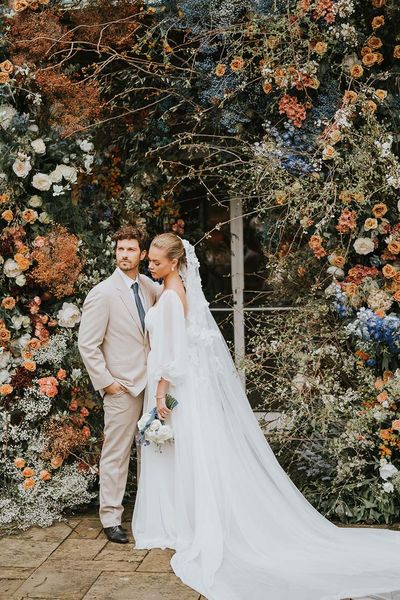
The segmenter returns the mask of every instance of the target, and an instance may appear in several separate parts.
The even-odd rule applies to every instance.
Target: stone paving
[[[117,544],[109,542],[103,532],[97,514],[93,512],[55,524],[48,528],[34,528],[12,535],[5,536],[0,539],[0,600],[20,600],[24,599],[47,600],[207,600],[185,585],[173,573],[169,562],[174,550],[134,550],[130,528],[131,508],[126,508],[124,514],[124,525],[130,537],[130,544]]]

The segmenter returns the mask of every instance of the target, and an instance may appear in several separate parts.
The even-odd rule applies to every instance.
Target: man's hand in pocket
[[[127,390],[123,385],[116,381],[110,385],[105,388],[104,389],[105,393],[112,395],[114,395],[121,392],[126,392]]]

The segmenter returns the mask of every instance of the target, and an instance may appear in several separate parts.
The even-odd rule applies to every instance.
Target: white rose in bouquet
[[[27,160],[22,160],[18,157],[14,162],[12,167],[14,172],[17,176],[21,178],[25,178],[28,175],[32,168],[32,166],[29,159]]]
[[[152,431],[157,431],[161,426],[161,422],[157,419],[156,419],[150,424],[149,429]]]
[[[382,486],[385,492],[390,493],[394,491],[394,487],[392,483],[390,482],[385,482]]]
[[[56,166],[55,170],[52,171],[49,176],[53,183],[57,183],[61,182],[62,178],[63,178],[72,183],[75,183],[77,180],[77,172],[76,168],[64,164],[60,164]]]
[[[371,238],[368,238],[365,237],[361,238],[357,238],[354,243],[353,246],[357,254],[364,255],[368,254],[374,251],[375,248],[374,243]]]
[[[7,129],[10,125],[13,118],[16,113],[17,115],[17,110],[10,105],[0,105],[0,125],[3,129]]]
[[[77,142],[80,148],[83,152],[92,152],[94,148],[94,147],[93,143],[86,139],[82,140],[77,140]]]
[[[9,371],[8,371],[4,369],[2,370],[0,370],[0,385],[10,382],[11,378]]]
[[[32,141],[31,140],[31,145],[36,154],[40,155],[45,154],[46,150],[46,146],[42,138],[38,138]]]
[[[35,208],[41,207],[43,203],[43,201],[41,197],[37,195],[34,195],[30,197],[28,204],[30,207]]]
[[[38,172],[40,173],[35,174],[33,178],[32,179],[32,186],[41,191],[47,191],[51,188],[52,181],[49,176],[49,175],[42,173]]]
[[[15,282],[19,287],[23,287],[26,283],[26,278],[24,274],[20,274],[15,278]]]
[[[4,264],[3,270],[5,275],[10,278],[15,278],[23,273],[22,272],[22,271],[15,260],[11,259],[7,259]]]
[[[380,464],[381,465],[379,469],[380,477],[385,480],[386,480],[395,475],[398,471],[398,470],[393,464],[389,462],[385,459],[381,459]]]
[[[9,363],[11,360],[11,353],[8,351],[1,351],[2,350],[4,350],[2,348],[0,349],[0,369],[5,369],[5,368]]]
[[[64,302],[61,309],[58,311],[57,316],[58,322],[60,326],[69,328],[73,328],[76,324],[80,322],[81,316],[80,310],[75,304]]]

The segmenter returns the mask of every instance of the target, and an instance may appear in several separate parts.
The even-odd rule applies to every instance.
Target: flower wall
[[[7,527],[51,524],[68,507],[84,506],[95,498],[102,425],[101,399],[93,392],[77,352],[76,339],[82,301],[90,288],[113,271],[112,231],[125,221],[145,222],[150,234],[171,229],[196,241],[206,234],[185,210],[185,202],[193,196],[210,205],[227,204],[231,198],[242,198],[246,212],[261,221],[271,303],[296,307],[280,328],[260,318],[252,323],[254,336],[245,364],[268,408],[282,411],[284,426],[269,432],[274,448],[302,491],[329,517],[357,521],[390,521],[396,518],[400,495],[399,381],[400,319],[399,132],[400,8],[394,0],[345,1],[339,0],[252,0],[211,3],[196,0],[139,2],[94,0],[69,4],[53,0],[14,0],[0,10],[0,257],[1,264],[0,365],[1,475],[0,524]],[[299,339],[288,355],[288,339]],[[301,329],[307,315],[309,330]]]

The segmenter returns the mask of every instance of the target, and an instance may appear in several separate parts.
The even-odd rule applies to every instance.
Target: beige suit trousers
[[[137,422],[142,412],[144,392],[135,397],[128,392],[119,392],[113,395],[105,393],[103,401],[104,405],[104,439],[99,466],[100,484],[100,506],[99,515],[103,527],[109,527],[121,524],[123,509],[122,503],[127,480],[131,449],[137,426]],[[138,451],[137,479],[139,477],[139,460],[140,454]]]

